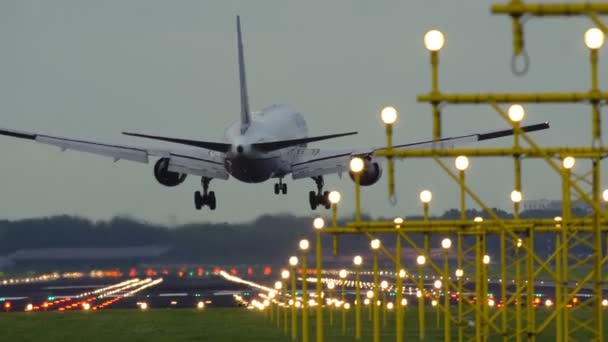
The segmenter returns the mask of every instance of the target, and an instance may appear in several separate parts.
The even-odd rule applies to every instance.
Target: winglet
[[[242,38],[240,20],[240,16],[237,15],[236,19],[237,27],[237,40],[239,72],[240,91],[241,113],[241,129],[240,127],[241,134],[244,134],[247,130],[250,124],[250,113],[246,81],[245,68]]]

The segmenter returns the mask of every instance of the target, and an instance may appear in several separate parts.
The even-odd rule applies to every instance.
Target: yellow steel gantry
[[[600,31],[595,32],[595,41],[586,42],[590,52],[590,90],[565,93],[448,93],[439,90],[439,53],[444,39],[441,33],[431,31],[435,42],[429,44],[431,71],[431,92],[416,96],[419,102],[429,103],[432,108],[432,136],[436,141],[442,138],[442,106],[447,105],[488,105],[513,128],[513,145],[503,148],[450,148],[439,141],[429,149],[401,150],[392,148],[393,121],[386,121],[387,147],[376,152],[374,156],[387,158],[388,195],[390,202],[394,200],[395,174],[393,164],[395,159],[432,158],[459,187],[460,218],[456,220],[429,220],[430,193],[423,199],[424,213],[422,219],[397,219],[393,222],[364,221],[361,216],[359,174],[355,172],[356,200],[355,220],[340,227],[336,219],[337,204],[332,201],[332,225],[321,231],[333,237],[334,254],[337,254],[338,236],[346,234],[364,234],[373,242],[380,234],[396,237],[395,254],[379,243],[373,244],[374,279],[372,304],[374,308],[373,340],[379,340],[378,308],[375,304],[379,299],[377,258],[380,253],[394,264],[397,296],[395,333],[397,342],[404,341],[403,308],[400,302],[407,281],[419,289],[417,336],[423,341],[428,327],[425,321],[425,297],[432,291],[425,281],[427,275],[437,275],[441,281],[443,300],[436,303],[443,313],[443,341],[483,341],[500,339],[504,341],[531,341],[553,339],[557,341],[584,340],[605,341],[603,308],[608,307],[608,299],[604,298],[606,278],[601,272],[608,261],[608,253],[603,253],[603,245],[608,246],[608,214],[602,202],[600,173],[602,159],[608,155],[608,148],[602,145],[600,104],[608,102],[608,92],[600,90],[598,71],[598,52],[608,31],[600,16],[608,13],[608,3],[526,3],[520,0],[513,0],[508,3],[492,5],[492,13],[511,16],[513,33],[513,72],[519,76],[527,70],[529,58],[525,52],[523,17],[585,16],[589,18]],[[502,105],[526,103],[581,103],[590,105],[592,136],[588,145],[548,147],[539,146],[519,125],[523,115],[523,108],[519,106],[520,116],[504,110]],[[466,157],[512,158],[513,162],[513,218],[501,218],[467,185],[465,175],[469,161]],[[529,159],[542,159],[561,177],[561,216],[548,219],[520,217],[520,203],[522,199],[522,164]],[[545,256],[535,250],[535,237],[537,233],[552,234],[555,242],[552,252]],[[431,236],[455,237],[455,249],[446,241],[442,258],[430,254]],[[542,303],[535,293],[537,285],[544,284],[555,288],[555,297]],[[491,260],[486,250],[488,238],[499,238],[499,260]],[[586,217],[574,217],[572,210],[573,201],[582,201],[592,210]],[[485,212],[486,219],[466,217],[467,199]],[[402,261],[402,243],[412,249],[418,256],[417,263]],[[575,161],[580,166],[585,160],[591,162],[590,170],[577,174],[572,171]],[[489,293],[489,277],[499,278],[499,293]],[[456,157],[456,171],[445,163],[442,157]],[[499,264],[499,272],[491,275],[488,264]],[[524,58],[524,69],[518,69],[515,62],[520,57]],[[450,270],[449,255],[455,255],[455,269]],[[357,318],[356,338],[360,340],[361,322]],[[359,301],[359,269],[357,265],[357,297]],[[455,293],[458,301],[454,304],[448,297]],[[321,285],[317,284],[317,297],[321,294]],[[321,268],[321,260],[317,260],[317,273]],[[321,276],[317,274],[317,283],[321,282]],[[582,290],[591,295],[581,296]],[[603,200],[608,201],[608,192]]]

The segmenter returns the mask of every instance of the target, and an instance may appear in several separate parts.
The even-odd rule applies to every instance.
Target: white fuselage
[[[224,139],[233,146],[225,155],[224,166],[227,172],[235,178],[246,183],[256,183],[263,182],[271,178],[282,177],[291,172],[291,162],[295,155],[294,150],[302,146],[291,147],[267,153],[255,150],[251,144],[303,138],[307,137],[307,126],[302,114],[294,111],[283,105],[275,105],[251,114],[251,121],[245,132],[241,134],[241,121],[234,122],[226,129]]]

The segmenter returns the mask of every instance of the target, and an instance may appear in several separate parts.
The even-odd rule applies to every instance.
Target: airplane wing
[[[201,148],[193,150],[166,148],[167,149],[148,148],[124,145],[110,144],[91,141],[67,138],[22,131],[0,128],[0,135],[34,141],[40,143],[59,147],[62,151],[71,150],[95,154],[112,158],[116,161],[121,160],[126,160],[143,163],[149,163],[149,156],[170,158],[169,170],[175,172],[184,173],[222,179],[227,179],[228,175],[223,166],[223,154]]]
[[[292,164],[292,175],[294,179],[313,177],[330,174],[348,172],[350,160],[355,156],[371,156],[374,152],[385,148],[386,147],[366,148],[347,150],[335,150],[301,149],[297,151],[297,156]],[[394,145],[393,149],[427,149],[431,148],[440,149],[450,149],[462,144],[493,139],[513,135],[513,129],[506,129],[482,133],[478,133],[425,141]],[[547,129],[549,128],[549,123],[546,122],[537,124],[520,127],[525,132],[530,132]]]

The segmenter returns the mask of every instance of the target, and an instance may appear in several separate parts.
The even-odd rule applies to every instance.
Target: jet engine
[[[365,186],[369,186],[374,184],[381,178],[382,172],[382,168],[378,162],[374,161],[370,158],[363,158],[364,162],[364,167],[360,174],[360,185]],[[352,180],[355,181],[355,175],[350,170],[349,175]]]
[[[182,183],[186,178],[187,174],[183,174],[172,172],[168,170],[170,159],[168,158],[160,158],[156,163],[154,167],[154,175],[157,181],[161,184],[168,187],[173,187],[178,185]]]

